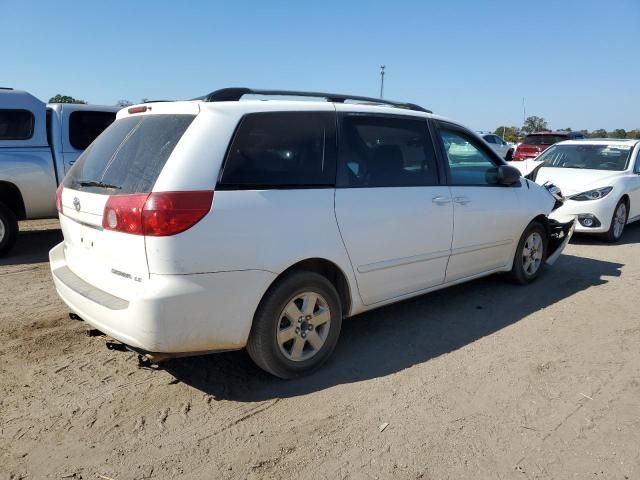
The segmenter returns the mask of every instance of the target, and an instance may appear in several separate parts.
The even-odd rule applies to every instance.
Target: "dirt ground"
[[[637,300],[640,290],[640,226],[630,226],[621,244],[613,246],[578,237],[534,286],[517,287],[496,276],[403,302],[346,321],[337,351],[324,369],[307,378],[290,382],[275,379],[257,369],[244,351],[169,362],[160,370],[138,369],[135,354],[107,350],[104,337],[87,337],[85,324],[68,319],[68,311],[55,293],[48,268],[47,251],[62,238],[54,222],[28,222],[12,255],[0,260],[0,479],[38,478],[127,479],[324,478],[495,479],[640,479],[640,326]]]

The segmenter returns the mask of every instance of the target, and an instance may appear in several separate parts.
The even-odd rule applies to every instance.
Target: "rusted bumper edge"
[[[546,261],[547,265],[553,265],[571,239],[575,229],[575,218],[568,222],[563,223],[553,219],[549,219],[548,255]]]

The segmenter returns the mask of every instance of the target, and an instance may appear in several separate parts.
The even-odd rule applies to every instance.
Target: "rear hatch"
[[[523,143],[518,146],[514,156],[514,160],[521,160],[527,158],[535,158],[552,144],[568,139],[566,136],[551,134],[532,134],[534,135],[529,135],[524,139]]]
[[[195,114],[148,114],[149,107],[135,107],[129,110],[137,114],[123,116],[105,130],[80,157],[59,188],[57,201],[64,238],[65,257],[70,270],[94,287],[124,299],[132,298],[142,290],[149,277],[144,231],[139,225],[143,209],[157,179],[175,147],[195,117]]]

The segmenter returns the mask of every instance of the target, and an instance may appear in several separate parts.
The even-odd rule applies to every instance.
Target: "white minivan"
[[[507,272],[522,285],[536,279],[545,263],[553,263],[573,234],[573,220],[562,224],[547,217],[561,202],[561,197],[526,179],[495,154],[475,133],[416,105],[325,93],[221,89],[197,100],[143,104],[119,111],[116,120],[80,157],[58,190],[57,201],[64,240],[50,252],[51,269],[58,293],[75,316],[154,362],[177,356],[246,348],[258,366],[284,379],[306,373],[324,363],[336,346],[343,318],[441,288],[498,272]]]

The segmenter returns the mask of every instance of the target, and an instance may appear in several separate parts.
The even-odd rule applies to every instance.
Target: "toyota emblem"
[[[81,208],[81,205],[79,200],[78,197],[74,197],[73,201],[73,205],[76,211],[79,212]]]

